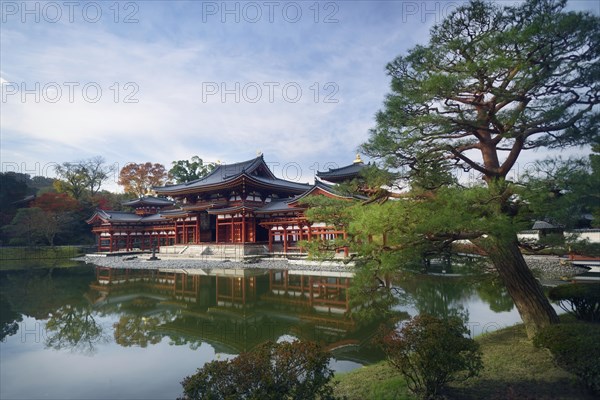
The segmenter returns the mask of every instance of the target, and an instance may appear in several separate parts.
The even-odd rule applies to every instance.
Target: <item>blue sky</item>
[[[120,168],[128,162],[159,162],[168,167],[172,161],[198,155],[206,161],[234,162],[249,159],[261,151],[277,176],[303,182],[312,181],[315,170],[351,163],[360,144],[365,141],[390,84],[384,65],[414,46],[427,41],[429,28],[458,6],[456,1],[302,1],[292,2],[270,1],[242,2],[200,1],[46,2],[1,1],[0,74],[2,97],[0,104],[1,170],[22,172],[34,175],[53,175],[52,165],[101,155]],[[600,5],[594,1],[571,1],[568,6],[600,13]]]

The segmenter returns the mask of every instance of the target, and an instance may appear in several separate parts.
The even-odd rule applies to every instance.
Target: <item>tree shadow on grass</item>
[[[483,399],[498,400],[592,400],[597,398],[591,394],[574,379],[565,378],[550,382],[541,380],[529,380],[513,381],[486,379],[478,379],[474,380],[469,384],[465,384],[461,387],[453,387],[449,388],[447,394],[450,399],[478,400]]]

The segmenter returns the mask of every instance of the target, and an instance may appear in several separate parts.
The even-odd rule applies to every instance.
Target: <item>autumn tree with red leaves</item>
[[[124,187],[125,192],[140,197],[149,193],[152,187],[164,185],[167,181],[168,175],[164,165],[157,163],[145,162],[147,163],[130,163],[124,166],[120,171],[118,184]]]
[[[56,235],[63,231],[74,219],[74,214],[80,207],[80,203],[65,193],[44,193],[35,200],[30,207],[41,210],[34,222],[35,229],[43,236],[49,245],[54,245]]]

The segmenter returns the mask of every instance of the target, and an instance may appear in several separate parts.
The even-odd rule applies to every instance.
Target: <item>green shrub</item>
[[[550,350],[557,365],[566,370],[571,372],[578,377],[583,384],[593,393],[600,394],[600,325],[583,323],[567,323],[563,324],[550,325],[539,332],[534,339],[534,344],[539,347],[544,347]]]
[[[587,240],[579,240],[569,244],[570,250],[576,254],[580,254],[588,256],[596,257],[600,256],[600,243],[591,243]]]
[[[478,375],[483,365],[478,343],[467,337],[468,331],[459,318],[453,317],[446,319],[441,319],[428,315],[420,315],[407,322],[402,329],[392,331],[384,335],[382,339],[382,346],[388,358],[389,363],[400,371],[407,381],[409,389],[422,399],[434,399],[439,397],[446,384],[453,381],[460,381]]]
[[[549,291],[549,298],[554,301],[558,301],[561,308],[567,312],[572,314],[578,319],[590,322],[600,322],[600,283],[579,283],[575,284],[568,284],[556,286]]]
[[[186,377],[181,383],[184,390],[184,400],[193,399],[299,399],[334,399],[333,388],[329,383],[333,376],[333,372],[328,366],[330,355],[323,351],[316,343],[295,341],[291,343],[265,343],[253,352],[243,353],[230,361],[213,361],[198,370],[196,374]]]

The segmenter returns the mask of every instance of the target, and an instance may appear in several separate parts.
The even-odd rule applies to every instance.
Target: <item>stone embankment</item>
[[[77,258],[76,260],[105,267],[116,268],[141,269],[168,269],[179,270],[183,269],[187,270],[194,269],[279,269],[313,271],[332,271],[347,272],[352,271],[354,263],[345,264],[341,262],[328,262],[310,261],[302,260],[296,261],[279,258],[257,258],[240,261],[205,259],[200,258],[194,259],[162,259],[150,261],[148,255],[141,255],[139,256],[122,256],[102,257],[86,256]]]
[[[348,272],[353,270],[354,263],[308,261],[306,260],[297,261],[280,258],[259,258],[237,261],[206,259],[163,259],[148,261],[149,255],[141,255],[137,256],[124,256],[102,257],[86,256],[75,259],[100,266],[115,268],[144,269],[171,269],[175,270],[186,269],[280,269],[314,271],[331,271]],[[546,280],[558,280],[564,277],[569,277],[586,272],[586,268],[574,267],[568,262],[556,256],[532,256],[526,255],[525,259],[530,268],[538,278]]]
[[[530,268],[534,273],[537,276],[541,279],[554,280],[558,280],[564,277],[571,277],[588,271],[587,269],[579,267],[573,266],[567,261],[557,256],[541,256],[525,255],[524,258]]]

